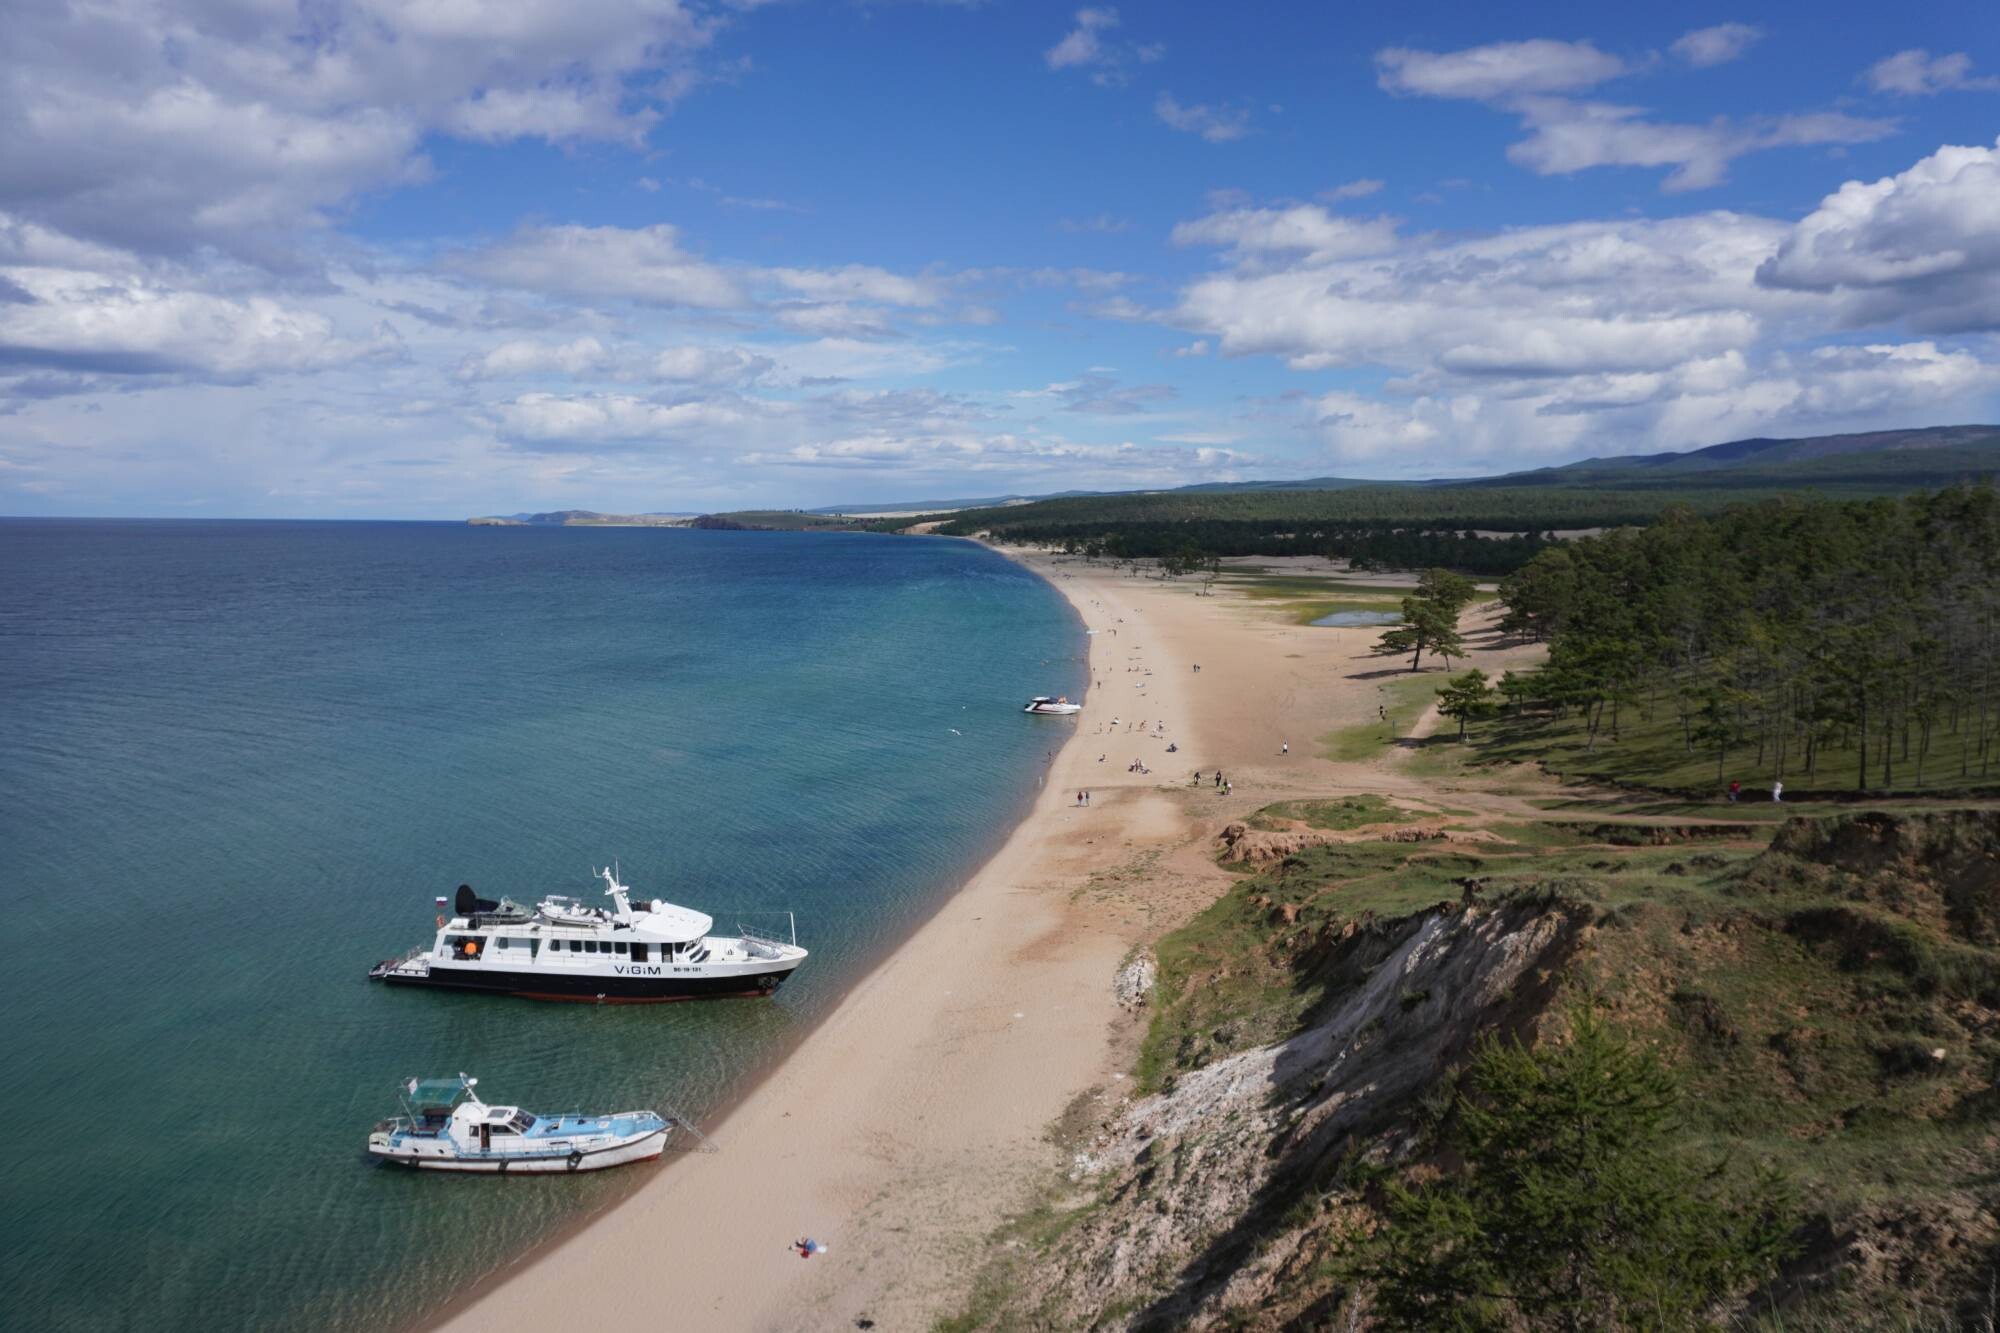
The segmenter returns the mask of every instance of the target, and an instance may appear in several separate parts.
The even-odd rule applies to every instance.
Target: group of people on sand
[[[1742,791],[1742,782],[1732,780],[1726,791],[1727,800],[1732,803],[1739,802]],[[1772,803],[1782,803],[1782,793],[1785,786],[1781,780],[1774,780],[1770,790]]]
[[[1213,786],[1225,795],[1232,794],[1234,784],[1227,780],[1219,767],[1213,774]],[[1193,773],[1192,785],[1199,787],[1202,783],[1203,774],[1199,769]]]
[[[1091,792],[1087,789],[1080,789],[1076,795],[1076,800],[1075,804],[1079,807],[1088,807],[1091,803]]]

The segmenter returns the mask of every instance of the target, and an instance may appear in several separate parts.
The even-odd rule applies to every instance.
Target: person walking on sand
[[[1289,755],[1289,747],[1288,742],[1281,742],[1281,755]]]
[[[1780,781],[1774,781],[1771,790],[1771,798],[1774,803],[1782,803],[1782,795],[1784,784]]]
[[[1083,793],[1083,802],[1086,807],[1091,806],[1092,794],[1087,788]]]
[[[1202,779],[1201,771],[1197,770],[1193,773],[1192,785],[1199,786]]]
[[[1222,771],[1218,769],[1215,773],[1214,778],[1214,786],[1218,788],[1222,787],[1224,782],[1224,777]]]

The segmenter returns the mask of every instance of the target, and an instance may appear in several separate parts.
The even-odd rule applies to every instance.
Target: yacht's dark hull
[[[767,996],[775,992],[789,974],[789,969],[754,975],[710,977],[683,975],[623,977],[585,976],[566,977],[482,968],[477,970],[432,968],[427,974],[378,970],[370,976],[392,985],[420,986],[507,995],[530,999],[600,1003],[655,1003],[694,999]]]

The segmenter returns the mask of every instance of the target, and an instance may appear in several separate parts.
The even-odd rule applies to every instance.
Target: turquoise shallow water
[[[468,1071],[494,1099],[555,1111],[672,1104],[701,1119],[760,1073],[995,846],[1032,795],[1045,756],[1070,724],[1018,712],[1027,693],[1081,693],[1082,628],[1052,588],[970,543],[841,535],[470,528],[453,524],[182,523],[0,520],[0,898],[7,914],[0,1005],[17,1140],[0,1203],[0,1327],[48,1329],[372,1328],[415,1318],[564,1222],[630,1188],[648,1167],[581,1178],[466,1180],[392,1172],[363,1160],[364,1135],[406,1075]],[[364,980],[369,964],[429,938],[436,896],[467,880],[488,894],[595,893],[590,868],[616,856],[634,889],[712,912],[725,927],[753,912],[793,907],[812,958],[775,1000],[600,1008],[389,989]]]

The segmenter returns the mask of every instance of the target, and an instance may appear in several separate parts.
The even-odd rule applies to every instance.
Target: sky
[[[13,0],[0,50],[0,514],[437,518],[563,508],[655,513],[904,502],[1266,478],[1465,476],[1740,439],[2000,419],[2000,7],[1989,3],[1219,5],[627,0]]]

